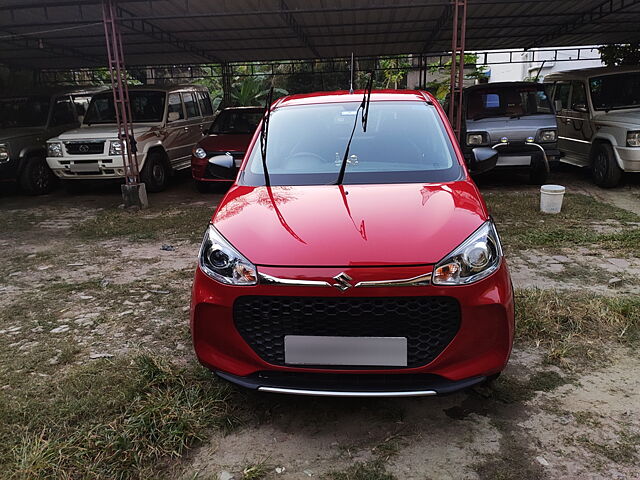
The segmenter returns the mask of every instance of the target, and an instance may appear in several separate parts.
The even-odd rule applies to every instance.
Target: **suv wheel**
[[[57,183],[57,178],[53,173],[47,164],[45,159],[40,157],[28,157],[25,162],[19,178],[19,182],[20,186],[24,192],[30,195],[39,195],[51,192]]]
[[[535,185],[542,185],[546,183],[548,179],[549,173],[547,170],[544,160],[541,155],[533,155],[532,158],[529,173],[529,183]]]
[[[141,180],[145,183],[147,192],[159,192],[165,189],[169,180],[169,170],[163,156],[160,152],[155,151],[148,154],[143,168],[141,172]]]
[[[621,180],[623,171],[619,167],[615,158],[612,146],[606,143],[595,144],[592,162],[592,172],[594,183],[599,186],[605,188],[609,188],[617,186]]]

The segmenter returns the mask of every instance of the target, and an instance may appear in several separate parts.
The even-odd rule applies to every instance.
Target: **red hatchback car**
[[[196,354],[201,363],[221,377],[236,384],[261,391],[330,396],[412,396],[441,394],[472,386],[497,375],[505,367],[511,351],[514,329],[514,306],[512,285],[498,235],[481,195],[471,179],[456,139],[441,107],[429,93],[418,91],[375,91],[368,94],[341,92],[289,96],[274,103],[254,136],[236,180],[214,213],[202,244],[192,292],[191,329]],[[496,164],[497,152],[485,146],[475,149],[471,169],[483,170]],[[224,156],[211,158],[212,163],[232,169],[233,163]]]
[[[223,110],[218,115],[204,138],[199,141],[192,151],[191,164],[192,176],[196,182],[197,189],[203,193],[209,192],[211,186],[220,183],[228,185],[234,180],[237,172],[236,168],[221,168],[209,162],[210,157],[227,154],[233,157],[236,166],[240,166],[257,126],[260,121],[264,111],[263,107],[231,107]]]

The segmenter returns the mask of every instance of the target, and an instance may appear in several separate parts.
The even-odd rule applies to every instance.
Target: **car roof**
[[[640,72],[640,67],[636,65],[636,66],[631,65],[629,66],[599,67],[571,70],[553,73],[546,76],[545,75],[544,82],[547,83],[554,81],[572,79],[585,79],[596,76],[633,72]]]
[[[104,90],[104,87],[65,86],[43,86],[39,87],[33,87],[22,89],[9,90],[4,92],[0,95],[0,98],[26,97],[29,96],[55,96],[72,94],[81,95],[93,95]]]
[[[221,111],[243,111],[256,112],[260,112],[264,111],[264,107],[256,106],[236,106],[232,107],[227,107],[222,109]]]
[[[128,91],[153,91],[170,92],[191,91],[195,90],[208,92],[208,88],[206,86],[193,84],[181,84],[177,85],[138,85],[128,86]],[[99,93],[109,93],[112,91],[111,88],[103,87]]]
[[[275,103],[275,107],[320,104],[338,103],[343,102],[361,102],[364,94],[364,90],[357,90],[352,93],[348,91],[344,90],[343,91],[317,92],[306,94],[297,94],[284,97]],[[428,92],[416,90],[373,90],[371,93],[371,102],[386,101],[409,101],[434,103],[435,99]]]

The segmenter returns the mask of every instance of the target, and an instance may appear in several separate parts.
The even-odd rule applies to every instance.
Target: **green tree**
[[[599,47],[598,50],[601,55],[602,62],[607,66],[636,65],[640,65],[640,41],[628,44],[612,44]]]
[[[438,62],[432,63],[427,66],[427,70],[431,73],[438,73],[442,76],[442,80],[433,80],[427,83],[426,88],[440,101],[444,100],[450,91],[451,59],[442,65]],[[479,79],[486,76],[486,66],[476,66],[478,56],[474,54],[465,54],[465,71],[472,65],[474,69],[465,72],[464,78],[469,79]]]

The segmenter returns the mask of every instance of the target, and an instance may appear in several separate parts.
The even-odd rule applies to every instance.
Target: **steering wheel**
[[[315,160],[314,164],[325,164],[330,163],[321,156],[313,152],[301,151],[292,155],[287,159],[292,161],[298,158],[298,157],[302,157],[307,159],[311,159]]]

